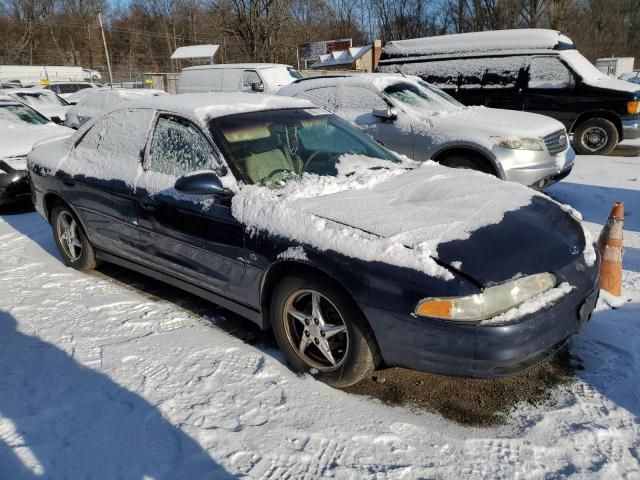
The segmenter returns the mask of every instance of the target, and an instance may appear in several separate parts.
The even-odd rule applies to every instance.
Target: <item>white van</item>
[[[220,64],[196,66],[183,69],[179,77],[177,93],[199,93],[232,91],[259,92],[274,94],[282,87],[290,84],[301,77],[298,71],[291,66],[280,64],[256,63],[252,64]]]

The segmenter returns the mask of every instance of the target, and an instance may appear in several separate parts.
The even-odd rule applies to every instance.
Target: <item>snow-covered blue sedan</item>
[[[133,102],[86,124],[70,139],[41,144],[29,155],[29,169],[35,207],[52,225],[55,240],[65,263],[79,270],[92,269],[100,260],[123,265],[201,296],[251,319],[263,328],[272,328],[282,351],[295,371],[309,372],[331,385],[342,386],[358,382],[381,362],[439,373],[474,376],[500,376],[528,367],[559,347],[589,319],[598,293],[598,258],[575,213],[533,190],[477,172],[452,170],[429,161],[419,164],[393,154],[339,118],[304,100],[247,94],[169,95]]]

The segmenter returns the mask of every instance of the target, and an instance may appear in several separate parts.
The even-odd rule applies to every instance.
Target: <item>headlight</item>
[[[532,150],[539,151],[543,150],[543,145],[538,139],[532,138],[503,137],[494,137],[496,144],[497,145],[505,148],[523,150]]]
[[[554,288],[556,284],[556,277],[550,273],[542,273],[521,278],[484,289],[482,293],[463,297],[431,298],[424,299],[417,304],[414,314],[420,316],[465,322],[471,322],[489,319],[521,304],[535,296]]]

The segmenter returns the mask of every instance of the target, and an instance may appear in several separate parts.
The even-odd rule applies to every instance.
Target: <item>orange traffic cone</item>
[[[616,296],[621,296],[622,270],[623,232],[624,214],[624,206],[622,202],[616,202],[600,234],[598,241],[598,247],[601,255],[600,278],[601,288],[610,293]]]

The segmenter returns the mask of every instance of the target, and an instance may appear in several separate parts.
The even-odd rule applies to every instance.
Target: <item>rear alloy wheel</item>
[[[95,268],[96,264],[95,256],[95,252],[85,235],[76,217],[70,209],[60,201],[54,206],[51,216],[51,221],[55,243],[63,258],[65,264],[79,270],[87,270]]]
[[[342,387],[357,383],[375,368],[377,348],[371,331],[366,321],[351,299],[340,289],[330,284],[323,278],[311,275],[294,275],[286,278],[276,287],[272,303],[271,313],[272,325],[276,339],[291,366],[295,371],[312,373],[320,380],[333,386]]]
[[[619,140],[618,132],[615,126],[611,121],[601,118],[594,118],[581,123],[574,132],[574,147],[578,154],[588,154],[607,155],[615,148]]]
[[[452,155],[440,160],[439,163],[450,168],[474,170],[493,175],[494,173],[484,160],[477,155],[469,154],[468,156]]]

